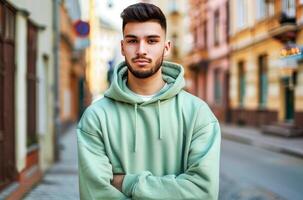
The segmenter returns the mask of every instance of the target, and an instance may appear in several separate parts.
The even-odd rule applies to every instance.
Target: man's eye
[[[127,43],[136,43],[138,41],[134,40],[128,40]]]
[[[159,42],[156,40],[148,40],[149,45],[150,44],[153,44]]]

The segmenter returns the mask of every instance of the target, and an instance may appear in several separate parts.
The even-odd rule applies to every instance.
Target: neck
[[[128,72],[128,77],[127,84],[130,89],[134,92],[141,95],[151,95],[156,93],[162,89],[164,87],[165,83],[163,79],[162,78],[162,73],[160,68],[157,73],[150,77],[141,79],[134,76],[133,75],[132,73]]]

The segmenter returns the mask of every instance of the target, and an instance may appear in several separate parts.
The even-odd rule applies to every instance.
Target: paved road
[[[224,140],[222,142],[222,150],[220,182],[220,200],[245,200],[249,199],[260,200],[301,200],[303,193],[302,187],[303,183],[303,160],[265,150],[251,146]],[[69,132],[62,137],[61,142],[63,147],[62,152],[62,161],[52,167],[48,172],[41,183],[36,187],[26,196],[25,200],[75,200],[79,199],[78,181],[77,172],[77,157],[75,129],[70,129]]]
[[[235,142],[223,140],[222,145],[221,172],[221,182],[220,199],[224,200],[227,199],[279,199],[302,200],[303,194],[302,186],[303,184],[303,160],[282,154],[277,153],[251,146],[237,143]]]

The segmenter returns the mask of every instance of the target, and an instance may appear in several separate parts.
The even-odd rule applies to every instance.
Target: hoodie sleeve
[[[104,146],[100,129],[99,130],[100,125],[96,115],[95,115],[89,108],[84,114],[81,120],[78,125],[77,129],[78,149],[79,177],[79,181],[80,199],[83,200],[115,199],[128,199],[125,195],[112,186],[110,182],[113,178],[112,167],[106,154]]]
[[[219,124],[216,120],[203,125],[203,122],[200,118],[200,122],[196,122],[196,128],[195,128],[192,136],[188,153],[187,168],[184,173],[177,175],[169,175],[161,177],[153,176],[150,172],[146,171],[139,174],[127,174],[124,179],[122,187],[122,192],[133,199],[189,199],[212,200],[218,199],[219,177],[219,166],[220,146],[221,136]]]

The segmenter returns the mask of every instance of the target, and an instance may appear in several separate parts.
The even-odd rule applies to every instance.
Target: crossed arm
[[[112,171],[112,167],[106,155],[102,139],[99,135],[85,131],[79,127],[78,132],[79,169],[80,191],[81,199],[162,199],[206,199],[210,200],[218,198],[218,189],[220,138],[220,130],[218,122],[214,121],[202,127],[198,128],[191,138],[191,143],[189,149],[188,162],[186,171],[178,176],[174,175],[169,175],[161,177],[154,176],[147,171],[136,174],[114,175]]]
[[[111,181],[111,185],[115,187],[115,188],[121,192],[122,192],[122,185],[125,175],[123,174],[116,174],[118,175],[113,175],[113,180]]]

